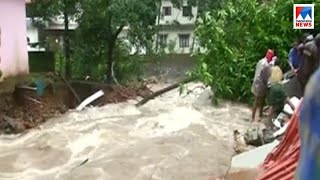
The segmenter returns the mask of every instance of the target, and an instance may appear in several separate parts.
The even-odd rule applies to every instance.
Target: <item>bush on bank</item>
[[[251,90],[252,81],[254,74],[256,63],[264,56],[267,49],[271,48],[275,50],[276,55],[280,58],[282,67],[284,71],[288,70],[288,53],[292,43],[295,38],[300,38],[304,32],[293,29],[293,3],[309,3],[306,1],[297,2],[285,0],[276,0],[262,3],[257,0],[226,0],[220,8],[207,13],[196,29],[196,35],[202,45],[206,51],[198,55],[199,63],[197,74],[201,80],[215,89],[215,97],[244,102],[250,102],[252,97]],[[320,13],[315,13],[315,18],[315,22],[320,22]],[[315,12],[320,11],[320,7],[316,5]]]

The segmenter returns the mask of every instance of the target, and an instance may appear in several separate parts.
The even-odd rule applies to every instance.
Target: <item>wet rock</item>
[[[26,128],[26,127],[23,122],[24,121],[18,120],[20,119],[15,119],[7,116],[3,116],[4,126],[5,132],[8,133],[18,133],[23,132]]]

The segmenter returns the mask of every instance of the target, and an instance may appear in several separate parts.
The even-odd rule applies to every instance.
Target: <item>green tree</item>
[[[88,0],[83,0],[81,4],[82,13],[78,21],[82,32],[83,38],[94,43],[95,41],[97,46],[91,48],[95,48],[99,51],[95,55],[106,58],[106,75],[109,82],[113,81],[112,74],[113,70],[112,67],[116,60],[115,53],[119,40],[119,36],[124,27],[129,27],[128,37],[132,45],[143,47],[151,47],[153,35],[155,31],[154,26],[156,20],[157,14],[156,10],[158,6],[157,2],[150,0],[94,0],[96,1]]]
[[[283,68],[286,69],[288,52],[292,43],[293,39],[301,37],[303,31],[293,30],[292,26],[293,18],[293,4],[298,2],[291,0],[275,0],[271,2],[263,3],[257,0],[226,0],[220,8],[214,8],[203,17],[197,28],[196,33],[201,45],[207,51],[199,55],[199,64],[197,74],[206,84],[211,86],[215,91],[216,97],[220,97],[238,101],[248,102],[251,97],[251,86],[257,61],[263,57],[267,49],[271,48],[275,50],[282,63]],[[320,15],[315,13],[315,20],[319,19]],[[304,0],[303,3],[309,3]]]
[[[64,52],[66,63],[66,77],[70,79],[72,74],[71,69],[70,48],[69,22],[71,18],[75,18],[75,14],[76,16],[79,12],[80,8],[80,0],[57,0],[53,1],[43,0],[32,0],[32,2],[29,6],[28,11],[28,15],[32,17],[40,17],[45,21],[51,22],[55,18],[60,15],[63,15],[64,21]]]

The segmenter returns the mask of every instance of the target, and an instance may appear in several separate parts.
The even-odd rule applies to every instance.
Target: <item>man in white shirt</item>
[[[267,94],[268,90],[268,83],[271,72],[270,71],[270,61],[271,63],[273,56],[274,58],[274,53],[273,51],[269,49],[266,54],[266,56],[259,61],[256,66],[255,76],[253,81],[252,90],[253,93],[255,97],[255,99],[252,110],[252,122],[255,122],[256,118],[256,112],[259,107],[259,117],[262,118],[263,114],[263,108]]]

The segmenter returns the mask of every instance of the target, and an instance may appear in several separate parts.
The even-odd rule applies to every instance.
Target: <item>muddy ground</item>
[[[7,83],[7,85],[2,85],[2,89],[12,89],[5,92],[0,92],[0,134],[11,134],[20,133],[31,128],[35,128],[52,117],[66,113],[70,109],[75,108],[79,103],[74,95],[63,81],[48,75],[38,76],[35,78],[44,80],[47,86],[42,97],[36,97],[36,91],[17,87],[25,84],[26,86],[33,87],[34,78],[32,74],[24,78],[23,82],[16,83],[15,88],[3,86],[12,86],[13,83]],[[95,92],[101,89],[104,91],[105,95],[99,99],[92,103],[92,105],[101,106],[106,104],[123,102],[130,99],[134,99],[139,96],[144,97],[152,92],[143,84],[139,84],[124,86],[113,86],[102,84],[82,81],[71,83],[72,86],[81,100],[83,100]]]
[[[68,89],[68,88],[60,79],[49,72],[50,73],[34,74],[28,76],[11,79],[4,83],[0,83],[0,134],[6,134],[19,133],[31,128],[37,127],[48,119],[57,115],[65,113],[69,109],[73,109],[79,104],[72,93]],[[75,81],[72,85],[79,96],[83,100],[95,92],[101,89],[105,92],[105,95],[92,104],[96,106],[101,106],[106,104],[123,102],[129,99],[136,99],[137,96],[143,97],[151,93],[149,89],[145,85],[139,84],[132,84],[127,87],[111,86],[96,83],[88,85],[78,81]],[[150,63],[146,69],[145,76],[146,77],[153,79],[157,76],[157,80],[162,80],[170,82],[175,82],[185,78],[185,73],[195,66],[195,61],[188,56],[180,55],[179,57],[171,58],[162,60],[156,63],[156,67],[154,62]],[[40,99],[35,96],[35,92],[26,90],[20,90],[14,94],[15,88],[14,84],[21,84],[32,85],[32,82],[36,79],[43,79],[48,84],[53,84],[53,86],[46,88],[44,96]]]

